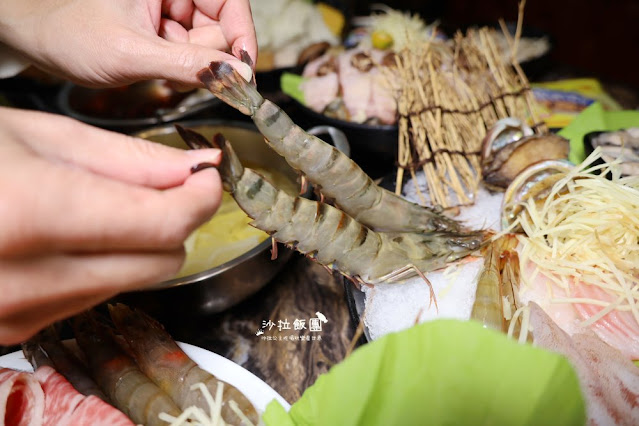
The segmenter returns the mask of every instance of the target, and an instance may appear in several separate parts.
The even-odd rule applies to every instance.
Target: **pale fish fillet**
[[[585,331],[582,322],[598,313],[603,308],[592,304],[570,303],[560,303],[556,301],[570,297],[601,300],[605,302],[613,302],[612,296],[598,287],[579,283],[569,279],[570,294],[556,284],[542,272],[535,273],[535,264],[528,262],[522,269],[522,274],[534,278],[530,286],[522,284],[520,288],[520,299],[524,305],[530,302],[535,302],[548,314],[561,329],[571,335]],[[616,348],[630,359],[639,359],[639,325],[630,311],[612,311],[588,328],[595,332],[603,341]]]
[[[394,124],[397,120],[397,103],[391,89],[391,82],[387,79],[391,78],[391,73],[384,73],[377,67],[370,71],[371,77],[371,96],[367,111],[367,116],[378,118],[382,124]],[[388,53],[389,52],[371,48],[370,53],[373,60],[376,64],[381,64]]]
[[[565,291],[554,283],[544,272],[536,271],[537,264],[530,261],[520,265],[522,276],[530,277],[530,283],[524,281],[520,286],[519,295],[522,304],[526,305],[530,302],[534,302],[540,306],[552,319],[561,329],[571,335],[581,330],[580,320],[574,307],[571,303],[557,303],[552,301],[552,299],[564,299],[568,297]]]
[[[563,355],[570,361],[578,376],[586,405],[589,425],[639,425],[639,369],[618,350],[605,343],[592,332],[579,333],[569,337],[536,303],[530,302],[530,323],[532,327],[535,345]]]
[[[639,359],[639,326],[631,311],[625,311],[613,310],[594,323],[591,327],[597,335],[605,342],[618,349],[626,356],[630,359]],[[575,297],[601,300],[608,302],[614,301],[612,296],[597,286],[579,284],[574,286],[573,294]],[[586,320],[600,312],[604,307],[589,304],[575,304],[574,308],[582,319]]]
[[[312,77],[316,77],[318,73],[320,67],[330,59],[335,54],[329,53],[325,53],[317,58],[311,61],[306,64],[302,73],[302,76],[308,78]]]

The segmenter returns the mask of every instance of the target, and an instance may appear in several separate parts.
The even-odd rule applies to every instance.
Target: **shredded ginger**
[[[165,421],[171,426],[230,426],[223,419],[221,414],[223,402],[223,392],[224,382],[218,382],[215,399],[211,394],[207,387],[202,383],[197,383],[191,386],[191,391],[199,390],[203,395],[209,406],[210,410],[208,414],[204,409],[195,406],[191,406],[185,409],[177,418],[164,412],[159,415],[160,420]],[[231,400],[228,404],[233,411],[242,421],[242,425],[249,426],[255,426],[251,421],[239,408],[236,402]]]
[[[555,183],[548,197],[541,202],[530,199],[525,203],[525,209],[516,220],[522,227],[527,237],[521,237],[522,249],[520,258],[523,265],[530,261],[537,267],[534,274],[522,277],[525,283],[530,284],[540,270],[568,294],[568,299],[552,299],[556,302],[586,304],[604,307],[599,312],[586,320],[584,326],[591,325],[613,310],[630,311],[639,324],[639,309],[637,305],[639,286],[639,176],[621,177],[617,162],[592,165],[601,158],[600,149],[596,149],[580,166],[576,167]],[[608,300],[574,297],[570,287],[575,285],[595,286],[606,294]]]
[[[392,46],[394,51],[400,51],[411,44],[421,40],[426,40],[429,36],[429,29],[422,18],[418,15],[393,9],[383,4],[373,5],[377,12],[365,17],[358,17],[353,20],[355,24],[370,28],[371,33],[376,32],[382,32],[388,34],[393,39]]]

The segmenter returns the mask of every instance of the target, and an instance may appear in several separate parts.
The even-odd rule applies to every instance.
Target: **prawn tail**
[[[222,151],[222,157],[219,168],[221,177],[226,188],[230,191],[235,187],[237,183],[242,177],[244,173],[244,167],[234,150],[231,143],[220,133],[216,133],[213,138],[213,145]]]
[[[122,335],[126,341],[133,356],[142,370],[146,373],[145,368],[149,361],[150,354],[158,347],[171,348],[177,351],[178,349],[177,345],[159,322],[138,310],[134,310],[123,304],[117,303],[118,304],[108,306],[110,316],[116,328]]]
[[[214,146],[201,134],[191,129],[185,128],[178,124],[174,124],[175,127],[179,134],[187,145],[192,149],[200,149],[213,148]]]
[[[30,339],[21,344],[25,357],[33,366],[35,371],[42,366],[48,366],[53,368],[68,380],[75,389],[82,394],[88,396],[93,395],[111,404],[109,399],[90,376],[88,371],[83,363],[70,351],[61,343],[57,327],[59,324],[54,324],[43,329]]]
[[[211,93],[232,107],[247,115],[252,116],[265,100],[252,84],[246,81],[232,66],[225,62],[215,61],[210,63],[208,67],[198,72],[197,77]]]
[[[225,139],[223,135],[219,133],[215,134],[213,138],[210,142],[201,134],[191,129],[185,128],[176,124],[175,126],[178,132],[187,145],[193,149],[212,148],[219,148],[222,152],[222,159],[218,168],[225,190],[232,192],[235,187],[237,182],[241,177],[245,169],[234,151],[230,142]]]
[[[42,347],[40,343],[39,334],[21,344],[21,348],[24,356],[29,362],[33,367],[34,371],[35,370],[42,366],[47,366],[54,367],[53,363],[47,356]]]
[[[247,51],[242,49],[239,53],[240,55],[240,60],[244,63],[248,65],[253,71],[252,78],[250,82],[250,83],[252,87],[256,87],[256,83],[255,68],[254,63]]]

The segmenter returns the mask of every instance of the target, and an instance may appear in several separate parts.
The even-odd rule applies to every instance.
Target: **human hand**
[[[226,61],[238,70],[245,79],[250,80],[253,70],[237,59],[240,50],[246,50],[255,63],[257,56],[257,42],[248,0],[3,0],[0,4],[0,41],[11,46],[30,59],[34,65],[48,72],[86,86],[117,86],[148,79],[166,79],[187,87],[202,86],[195,74],[212,61]],[[224,52],[231,51],[235,57]]]
[[[12,344],[22,341],[46,325],[88,308],[121,292],[139,288],[170,278],[177,273],[184,259],[183,241],[196,228],[211,217],[221,202],[221,181],[216,169],[210,168],[191,174],[190,167],[204,162],[219,163],[220,151],[212,149],[186,151],[95,128],[62,116],[0,108],[0,201],[0,307],[0,344]]]

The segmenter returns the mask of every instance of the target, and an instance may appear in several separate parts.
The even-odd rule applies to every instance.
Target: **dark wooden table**
[[[238,363],[265,381],[292,404],[300,397],[306,388],[313,384],[317,377],[345,358],[355,331],[346,302],[343,280],[337,275],[331,274],[320,265],[300,255],[294,255],[281,272],[259,292],[245,301],[225,312],[208,317],[192,318],[166,323],[167,328],[176,339],[196,345],[212,351]],[[314,325],[321,325],[321,330],[312,331],[311,320],[318,318],[318,312],[325,316],[327,322],[313,321]],[[264,333],[257,336],[258,329]]]

